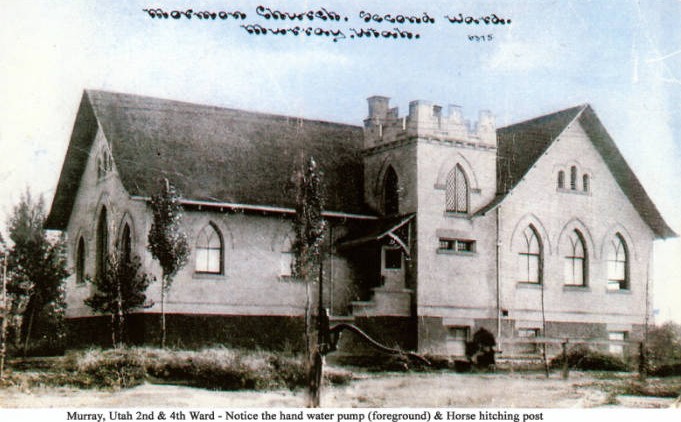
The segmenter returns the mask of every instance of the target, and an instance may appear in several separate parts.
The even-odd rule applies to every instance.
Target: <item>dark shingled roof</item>
[[[497,130],[498,142],[497,173],[497,197],[477,214],[483,214],[499,205],[510,191],[515,187],[570,123],[576,120],[582,125],[596,149],[600,154],[619,185],[643,219],[653,231],[658,238],[677,237],[676,233],[669,227],[629,166],[593,110],[590,105],[581,105],[502,128]]]
[[[364,205],[361,151],[363,144],[362,128],[356,126],[221,108],[124,94],[87,90],[83,95],[47,224],[48,228],[63,229],[67,223],[98,123],[110,145],[122,184],[130,195],[148,197],[157,191],[160,178],[168,178],[187,199],[293,208],[295,204],[294,172],[307,154],[314,156],[324,176],[326,210],[358,214],[374,214]]]

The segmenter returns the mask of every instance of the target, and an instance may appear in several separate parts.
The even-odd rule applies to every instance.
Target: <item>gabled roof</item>
[[[168,178],[187,199],[285,207],[295,207],[294,172],[305,155],[310,154],[315,157],[323,174],[325,188],[326,210],[358,214],[373,214],[363,202],[362,129],[356,126],[237,110],[124,94],[87,90],[83,95],[47,224],[48,228],[61,229],[66,227],[98,125],[109,143],[122,184],[131,196],[148,197],[155,193],[162,178]]]
[[[619,186],[642,218],[658,238],[677,237],[676,233],[669,227],[629,166],[593,110],[590,105],[581,105],[502,128],[497,130],[498,145],[497,168],[497,197],[476,214],[483,214],[495,208],[501,203],[566,128],[574,121],[579,121],[596,149],[602,157]]]

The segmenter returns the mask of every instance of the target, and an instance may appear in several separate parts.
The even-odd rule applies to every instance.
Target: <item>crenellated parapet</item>
[[[400,117],[397,107],[389,108],[389,97],[378,96],[368,97],[369,115],[364,121],[365,148],[370,148],[395,141],[417,138],[461,143],[489,148],[497,146],[495,119],[490,111],[480,111],[478,121],[473,123],[463,117],[461,107],[456,105],[448,105],[446,109],[429,101],[417,100],[409,103],[409,115]]]

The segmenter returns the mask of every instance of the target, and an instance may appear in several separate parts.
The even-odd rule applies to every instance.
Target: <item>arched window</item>
[[[218,274],[222,274],[223,248],[223,244],[222,237],[220,233],[213,223],[210,223],[199,233],[196,245],[196,272],[203,273]]]
[[[446,212],[463,213],[468,213],[469,209],[469,200],[468,181],[462,168],[460,165],[456,165],[447,175],[446,186]]]
[[[577,188],[577,170],[576,166],[572,166],[570,169],[570,186],[571,190],[576,190]]]
[[[106,265],[108,253],[108,234],[107,211],[106,207],[102,207],[99,215],[96,232],[96,246],[95,269],[95,276],[101,280],[106,270]]]
[[[628,251],[626,243],[620,233],[617,233],[611,241],[608,257],[608,282],[607,286],[608,290],[624,290],[629,289],[629,278],[628,255]]]
[[[534,227],[531,225],[524,230],[520,243],[519,262],[519,276],[518,281],[528,283],[533,283],[540,284],[542,280],[542,245],[538,235]]]
[[[590,187],[589,186],[589,176],[588,174],[584,174],[582,178],[583,185],[582,183],[583,190],[584,192],[588,192]]]
[[[588,267],[587,252],[582,234],[578,230],[574,230],[569,234],[566,247],[567,249],[565,257],[565,268],[564,281],[566,285],[579,286],[587,286],[587,269]]]
[[[85,281],[85,243],[83,237],[81,236],[78,241],[76,249],[75,266],[76,284],[83,284]]]
[[[389,166],[384,177],[383,192],[383,208],[385,215],[393,215],[399,213],[399,183],[397,175],[392,166]]]
[[[559,189],[564,189],[565,187],[565,172],[562,170],[560,170],[558,174],[557,183],[558,190]]]
[[[131,262],[132,258],[132,241],[131,230],[129,224],[125,222],[122,232],[120,242],[120,253],[121,259],[125,262]]]

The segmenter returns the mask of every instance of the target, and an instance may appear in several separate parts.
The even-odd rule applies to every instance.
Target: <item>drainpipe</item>
[[[500,264],[501,243],[500,232],[500,212],[501,206],[499,205],[496,209],[496,288],[497,322],[497,338],[498,348],[501,349],[501,292],[500,287],[501,283]]]

